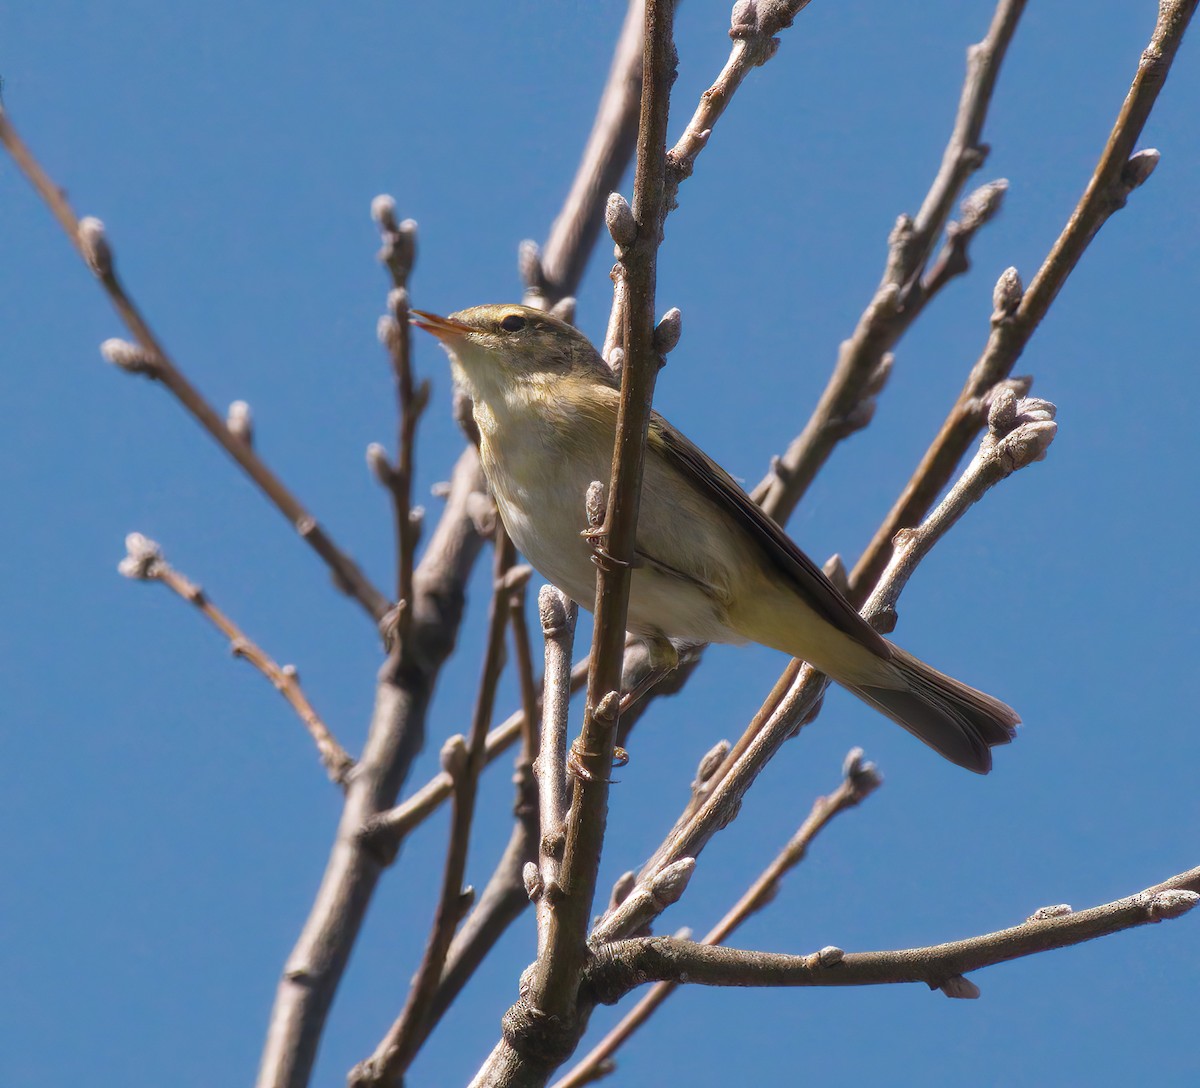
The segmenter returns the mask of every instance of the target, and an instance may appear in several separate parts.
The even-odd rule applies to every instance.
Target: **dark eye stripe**
[[[518,314],[509,314],[502,319],[499,326],[506,331],[511,332],[519,331],[525,327],[527,323],[525,318]]]

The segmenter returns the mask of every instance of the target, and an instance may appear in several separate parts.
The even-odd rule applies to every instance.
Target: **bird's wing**
[[[710,497],[749,536],[788,583],[792,584],[809,606],[836,627],[885,660],[891,657],[891,645],[864,620],[821,570],[721,467],[657,413],[653,413],[647,442],[658,447],[674,467],[703,493]]]

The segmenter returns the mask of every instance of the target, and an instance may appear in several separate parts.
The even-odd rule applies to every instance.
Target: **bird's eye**
[[[507,332],[515,332],[519,331],[525,327],[527,323],[526,319],[522,316],[516,313],[505,316],[500,323],[500,327]]]

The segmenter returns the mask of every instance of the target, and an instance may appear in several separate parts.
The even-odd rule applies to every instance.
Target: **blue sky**
[[[0,1063],[3,1084],[64,1083],[213,1085],[252,1079],[276,979],[319,878],[340,805],[285,703],[176,598],[116,575],[126,532],[146,532],[279,660],[297,664],[313,702],[352,751],[365,733],[378,654],[371,628],[277,515],[161,390],[109,368],[96,345],[124,331],[48,214],[8,162],[0,166],[1,488],[10,529],[0,547],[0,671],[6,756],[0,765],[0,970],[9,993]],[[459,5],[73,4],[0,2],[0,72],[10,115],[79,211],[106,221],[124,279],[183,368],[218,407],[242,397],[256,410],[259,451],[382,585],[392,569],[390,511],[364,466],[365,445],[395,435],[388,370],[374,333],[386,289],[368,204],[382,190],[422,226],[413,302],[436,311],[517,297],[516,244],[545,236],[580,152],[624,9],[616,0]],[[881,766],[885,788],[833,826],[739,944],[785,951],[894,949],[1013,925],[1048,902],[1088,906],[1122,896],[1197,864],[1195,647],[1198,633],[1195,300],[1200,289],[1197,41],[1187,40],[1142,142],[1164,154],[1155,176],[1103,230],[1016,368],[1059,407],[1060,433],[1047,460],[1001,485],[934,553],[903,597],[897,642],[1014,704],[1027,724],[986,780],[947,765],[883,719],[841,694],[766,773],[662,927],[708,927],[789,836],[855,743]],[[737,97],[682,191],[661,256],[659,308],[681,307],[685,334],[659,381],[656,405],[736,475],[754,483],[803,422],[881,272],[887,232],[899,211],[915,211],[939,162],[961,83],[965,45],[984,36],[990,3],[838,4],[817,0]],[[1187,919],[978,973],[979,1002],[952,1002],[922,989],[679,993],[619,1058],[626,1083],[788,1082],[803,1073],[827,1083],[1130,1083],[1190,1084],[1200,923]],[[1004,214],[976,240],[973,275],[952,285],[904,341],[874,424],[839,450],[788,526],[810,554],[855,556],[910,473],[984,342],[995,276],[1011,263],[1029,280],[1084,187],[1153,25],[1155,3],[1032,3],[1003,72],[985,136],[993,153],[977,179],[1010,178]],[[736,735],[784,662],[767,650],[715,649],[685,695],[662,703],[638,731],[613,801],[602,887],[650,852],[683,802],[696,759],[720,737]],[[329,1024],[314,1083],[338,1084],[398,1011],[428,920],[446,831],[441,817],[414,835],[376,900]],[[413,1067],[413,1084],[463,1084],[488,1050],[533,947],[532,921],[516,924]],[[487,573],[480,567],[457,659],[442,681],[415,787],[433,774],[441,738],[466,728],[481,652]],[[728,4],[681,5],[674,134],[727,54]],[[418,344],[417,369],[435,382],[419,455],[419,495],[445,477],[459,448],[444,357],[431,341]],[[481,884],[508,835],[509,773],[502,763],[487,778],[469,878]],[[580,326],[601,336],[610,286],[601,252],[580,291]]]

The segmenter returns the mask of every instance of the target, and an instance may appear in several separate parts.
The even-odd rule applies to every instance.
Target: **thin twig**
[[[733,95],[751,70],[772,58],[780,45],[775,35],[790,26],[796,15],[806,7],[810,0],[792,0],[760,5],[752,3],[737,3],[733,8],[729,33],[733,43],[728,59],[714,83],[703,93],[693,115],[681,136],[667,156],[666,191],[666,211],[675,208],[678,185],[692,174],[697,156],[709,142],[714,126],[729,105]]]
[[[539,953],[545,950],[549,942],[550,904],[560,892],[560,867],[566,836],[565,824],[569,802],[567,776],[567,740],[570,693],[570,665],[578,606],[553,586],[543,586],[539,594],[539,611],[545,646],[545,661],[541,742],[535,768],[538,781],[540,814],[539,885],[533,898],[537,905]]]
[[[980,141],[996,78],[1027,0],[999,0],[985,39],[967,49],[967,69],[955,122],[940,168],[915,219],[902,214],[889,238],[888,256],[881,282],[850,337],[840,345],[834,370],[807,424],[751,494],[776,521],[784,524],[838,444],[867,425],[873,416],[877,397],[891,370],[891,350],[945,283],[968,270],[967,247],[973,235],[998,212],[1007,184],[1000,180],[979,188],[963,202],[960,222],[947,224],[950,211],[970,176],[983,164],[988,148]],[[947,240],[933,270],[927,268],[934,246],[944,229]]]
[[[1043,457],[1056,432],[1052,405],[1042,400],[1017,401],[1013,391],[1004,385],[997,391],[991,416],[992,427],[957,484],[920,527],[912,531],[900,542],[895,560],[883,574],[862,615],[885,630],[889,630],[897,598],[921,560],[946,533],[992,486],[1014,471]],[[635,890],[650,887],[661,872],[685,858],[695,858],[715,833],[734,819],[744,793],[776,752],[815,711],[828,680],[809,666],[793,662],[784,673],[794,680],[778,702],[779,684],[764,706],[777,703],[762,722],[762,711],[755,719],[763,724],[747,733],[699,804],[680,820],[640,873]],[[607,913],[595,927],[590,939],[593,948],[626,936],[646,920],[638,895],[631,893],[625,901]]]
[[[355,765],[354,761],[335,739],[302,690],[296,669],[292,666],[280,666],[215,605],[204,590],[168,564],[158,544],[139,533],[131,533],[126,539],[127,556],[118,566],[122,574],[133,579],[159,582],[196,608],[229,639],[234,655],[248,661],[283,695],[299,717],[315,743],[321,760],[331,780],[344,788]]]
[[[469,907],[473,893],[464,892],[464,880],[479,777],[485,765],[485,742],[493,710],[497,685],[504,665],[504,645],[508,619],[508,601],[511,588],[507,578],[516,553],[502,526],[497,522],[493,576],[494,589],[489,611],[488,633],[481,677],[468,740],[455,735],[442,748],[442,766],[454,781],[450,832],[439,899],[425,951],[402,1012],[375,1048],[375,1052],[352,1070],[347,1083],[362,1088],[395,1084],[409,1066],[426,1034],[425,1026],[455,932]]]
[[[416,253],[417,225],[412,219],[397,222],[394,198],[381,194],[372,201],[371,214],[380,228],[382,243],[378,258],[388,270],[393,286],[387,298],[388,313],[379,323],[378,336],[389,352],[397,398],[397,463],[390,465],[382,448],[372,445],[367,454],[375,475],[388,489],[392,497],[396,525],[397,599],[399,611],[393,636],[403,643],[411,615],[412,583],[416,549],[419,541],[423,510],[412,506],[412,490],[415,467],[415,442],[418,423],[429,401],[431,385],[427,379],[416,386],[412,370],[408,283]]]
[[[837,815],[856,806],[879,787],[882,781],[873,764],[863,762],[861,749],[855,748],[848,754],[843,767],[843,780],[833,792],[816,800],[809,815],[777,856],[718,923],[699,942],[706,945],[722,944],[746,920],[772,901],[784,876],[802,861],[815,838]],[[588,1054],[562,1078],[554,1083],[553,1088],[580,1088],[603,1075],[611,1057],[674,991],[678,982],[658,982]]]
[[[997,288],[991,334],[961,393],[913,476],[856,565],[850,579],[852,594],[865,594],[887,563],[893,537],[900,529],[917,523],[946,484],[983,425],[986,411],[985,393],[1009,375],[1051,304],[1094,237],[1115,211],[1123,207],[1130,193],[1150,177],[1159,153],[1133,150],[1167,76],[1198,0],[1162,0],[1151,41],[1141,56],[1137,72],[1087,188],[1027,291],[1022,294],[1015,270],[1004,273]]]
[[[919,982],[955,998],[979,997],[979,989],[963,976],[982,967],[1077,944],[1141,925],[1173,919],[1189,912],[1200,900],[1200,894],[1177,885],[1167,890],[1151,890],[1079,912],[1065,905],[1040,909],[1020,926],[931,947],[850,954],[831,946],[807,956],[752,952],[668,938],[646,938],[617,942],[599,950],[588,973],[597,1001],[611,1003],[647,980],[722,986],[845,986]],[[1181,876],[1182,884],[1200,883],[1200,868]]]
[[[116,275],[112,249],[101,221],[93,218],[77,219],[61,189],[47,175],[18,134],[0,107],[0,140],[51,211],[108,295],[111,303],[139,346],[133,351],[122,341],[108,342],[112,350],[105,352],[112,361],[160,382],[248,475],[331,570],[337,586],[360,603],[377,623],[387,611],[390,603],[349,556],[340,550],[324,529],[255,452],[251,444],[238,436],[195,388],[168,355]]]

